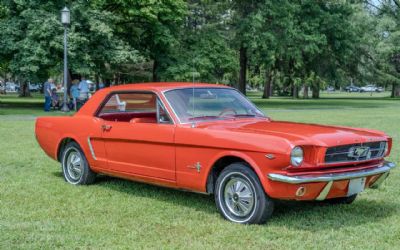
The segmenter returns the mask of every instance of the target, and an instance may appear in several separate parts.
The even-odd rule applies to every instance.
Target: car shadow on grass
[[[283,226],[301,230],[318,231],[337,229],[352,227],[382,220],[396,213],[398,204],[388,200],[380,201],[370,200],[366,197],[358,197],[354,203],[350,205],[330,205],[319,202],[276,201],[274,213],[267,225]],[[95,186],[116,191],[140,198],[146,198],[168,203],[178,206],[184,206],[199,211],[211,214],[216,214],[217,210],[215,206],[213,195],[204,195],[175,189],[156,186],[149,184],[141,183],[108,176],[101,175],[96,178]],[[64,178],[60,172],[52,172],[55,177]]]
[[[156,199],[159,201],[170,203],[174,205],[189,207],[195,210],[200,210],[207,213],[214,214],[218,211],[215,208],[213,196],[200,194],[171,188],[162,187],[149,184],[131,181],[113,177],[101,175],[96,178],[95,185],[121,192],[138,197],[145,198]]]

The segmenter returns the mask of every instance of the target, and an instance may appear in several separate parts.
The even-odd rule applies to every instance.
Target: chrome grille
[[[325,157],[325,163],[353,162],[376,159],[384,156],[385,150],[386,142],[367,142],[369,143],[342,145],[344,146],[331,147],[327,149]]]

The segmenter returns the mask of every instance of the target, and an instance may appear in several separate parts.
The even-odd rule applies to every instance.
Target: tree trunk
[[[4,73],[3,81],[3,85],[1,86],[4,86],[4,90],[2,94],[6,95],[6,86],[7,78],[6,80],[7,76],[7,73]]]
[[[396,87],[395,83],[392,83],[391,97],[392,98],[396,97],[395,96],[395,87]]]
[[[320,89],[319,82],[315,82],[312,86],[312,98],[317,99],[319,98]]]
[[[23,83],[21,87],[20,94],[19,96],[22,97],[31,97],[31,94],[29,90],[29,85],[27,81],[23,81]]]
[[[289,78],[289,81],[291,89],[291,94],[292,98],[296,98],[295,99],[299,97],[299,91],[298,87],[295,83],[294,79],[293,79],[291,75]]]
[[[265,76],[266,81],[264,86],[264,90],[262,98],[264,99],[268,99],[271,95],[272,91],[273,71],[266,71]]]
[[[0,91],[0,94],[2,94],[6,95],[6,82],[7,82],[6,78],[4,78],[4,82],[0,84],[0,87],[4,87],[4,90]]]
[[[98,91],[99,89],[99,83],[100,79],[99,78],[99,74],[95,74],[95,90]]]
[[[238,88],[240,92],[242,92],[245,96],[246,92],[246,83],[247,61],[247,50],[242,44],[240,48],[240,59],[239,57],[240,65],[239,80],[239,84]]]
[[[292,84],[293,84],[292,90],[293,96],[292,94],[293,98],[297,99],[298,97],[299,99],[299,89],[297,85],[293,82]]]
[[[289,64],[289,70],[288,68],[289,74],[289,82],[291,89],[291,96],[294,98],[298,98],[298,92],[299,92],[298,88],[295,83],[294,76],[294,71],[295,61],[294,59],[290,59]]]
[[[398,84],[392,83],[392,85],[391,98],[399,97],[400,95],[400,86],[396,85]]]
[[[105,87],[110,87],[111,85],[111,80],[109,79],[105,79]]]
[[[308,86],[304,84],[303,87],[303,97],[304,99],[308,99],[309,97],[309,90]]]
[[[158,69],[158,65],[159,67],[157,59],[154,59],[153,66],[152,77],[152,81],[155,82],[159,82]]]

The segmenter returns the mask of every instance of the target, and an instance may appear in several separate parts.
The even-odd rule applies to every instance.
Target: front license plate
[[[351,196],[352,195],[357,194],[363,191],[365,187],[366,177],[362,177],[364,178],[350,179],[348,189],[347,196]]]

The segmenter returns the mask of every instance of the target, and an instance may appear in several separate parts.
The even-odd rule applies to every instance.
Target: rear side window
[[[131,112],[135,113],[150,112],[156,112],[156,101],[157,99],[155,94],[151,93],[116,93],[111,96],[101,110],[99,114],[116,113],[127,112],[131,113]]]
[[[156,94],[152,93],[136,93],[115,93],[110,96],[98,114],[98,116],[104,120],[118,122],[145,123],[156,123],[171,124],[172,121],[165,108],[158,98]]]

